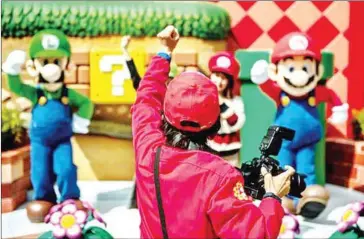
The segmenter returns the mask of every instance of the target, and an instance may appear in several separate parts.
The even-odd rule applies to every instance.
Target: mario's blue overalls
[[[278,155],[278,159],[281,166],[289,165],[296,169],[297,172],[307,175],[305,182],[307,186],[314,184],[316,184],[315,163],[315,147],[322,137],[322,127],[319,118],[319,114],[316,107],[315,96],[315,92],[313,91],[309,93],[308,97],[301,99],[290,98],[285,92],[281,92],[280,99],[281,99],[281,103],[278,108],[275,121],[275,125],[286,127],[295,130],[295,135],[293,140],[291,141],[284,140],[280,151]]]
[[[44,93],[41,89],[37,88],[38,102],[34,107],[32,111],[32,120],[30,129],[31,151],[31,179],[34,190],[34,200],[42,200],[56,203],[57,199],[54,189],[54,184],[57,183],[61,197],[60,200],[61,202],[68,199],[78,199],[80,196],[80,191],[77,185],[77,169],[73,162],[72,148],[70,140],[73,134],[72,127],[72,112],[71,108],[66,101],[68,94],[67,87],[62,87],[61,99],[46,99]]]

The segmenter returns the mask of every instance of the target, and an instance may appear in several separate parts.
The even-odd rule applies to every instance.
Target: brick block
[[[89,66],[79,66],[77,72],[77,79],[78,83],[83,84],[89,84],[90,82],[90,73]]]
[[[31,188],[30,174],[28,173],[29,174],[25,175],[21,178],[11,183],[6,183],[1,185],[1,198],[8,198],[13,196],[17,194],[17,192],[26,191]]]
[[[198,61],[197,54],[196,52],[189,52],[179,53],[177,52],[173,54],[172,57],[177,65],[192,66],[196,66],[198,65]]]
[[[364,185],[364,166],[358,165],[354,165],[355,169],[356,167],[357,172],[357,176],[356,178],[359,183]]]
[[[24,160],[29,160],[30,154],[30,147],[29,145],[16,149],[7,151],[2,153],[2,163],[1,167],[2,173],[2,183],[11,183],[20,178],[24,176]]]
[[[199,70],[199,68],[195,66],[187,66],[185,69],[186,72],[198,72]]]
[[[328,138],[326,142],[326,146],[327,162],[346,162],[351,164],[355,164],[364,166],[364,142],[362,141],[354,141],[349,139],[333,138]]]
[[[65,79],[65,83],[68,84],[73,84],[77,83],[77,67],[75,67],[75,68],[71,70],[66,74]]]
[[[90,63],[90,49],[86,48],[82,49],[83,48],[79,48],[72,51],[71,61],[75,64],[78,65],[89,65]]]
[[[90,86],[85,84],[69,84],[67,87],[76,91],[88,97],[90,96]]]
[[[24,173],[25,175],[30,172],[30,157],[27,157],[23,159],[23,167]]]
[[[27,193],[24,189],[24,191],[20,191],[11,197],[5,198],[3,198],[1,204],[2,204],[2,208],[1,212],[4,213],[10,212],[13,211],[19,206],[26,201],[27,197]]]

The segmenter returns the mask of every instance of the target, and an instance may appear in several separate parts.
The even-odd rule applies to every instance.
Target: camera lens
[[[296,173],[292,176],[291,181],[290,190],[289,195],[292,196],[300,198],[302,197],[301,194],[306,188],[306,185],[304,180],[304,176],[300,175]]]

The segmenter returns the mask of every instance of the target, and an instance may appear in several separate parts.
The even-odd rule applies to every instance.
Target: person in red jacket
[[[137,200],[141,220],[140,229],[142,238],[274,238],[278,236],[284,212],[282,207],[280,198],[286,195],[290,188],[290,178],[294,172],[294,168],[288,167],[286,172],[274,177],[262,168],[266,193],[259,206],[255,206],[244,192],[244,180],[239,171],[217,155],[210,153],[207,144],[207,137],[217,133],[220,123],[219,119],[220,111],[217,88],[207,77],[200,73],[194,72],[184,72],[176,77],[166,86],[170,66],[171,54],[178,42],[179,36],[178,31],[172,26],[167,26],[158,36],[162,44],[162,50],[152,60],[138,88],[136,101],[132,108],[133,141],[136,159]]]

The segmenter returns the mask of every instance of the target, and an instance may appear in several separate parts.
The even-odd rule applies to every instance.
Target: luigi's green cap
[[[71,47],[66,35],[62,32],[58,30],[54,29],[47,29],[39,32],[35,34],[31,40],[30,45],[29,53],[31,58],[46,57],[70,57],[71,53]]]

